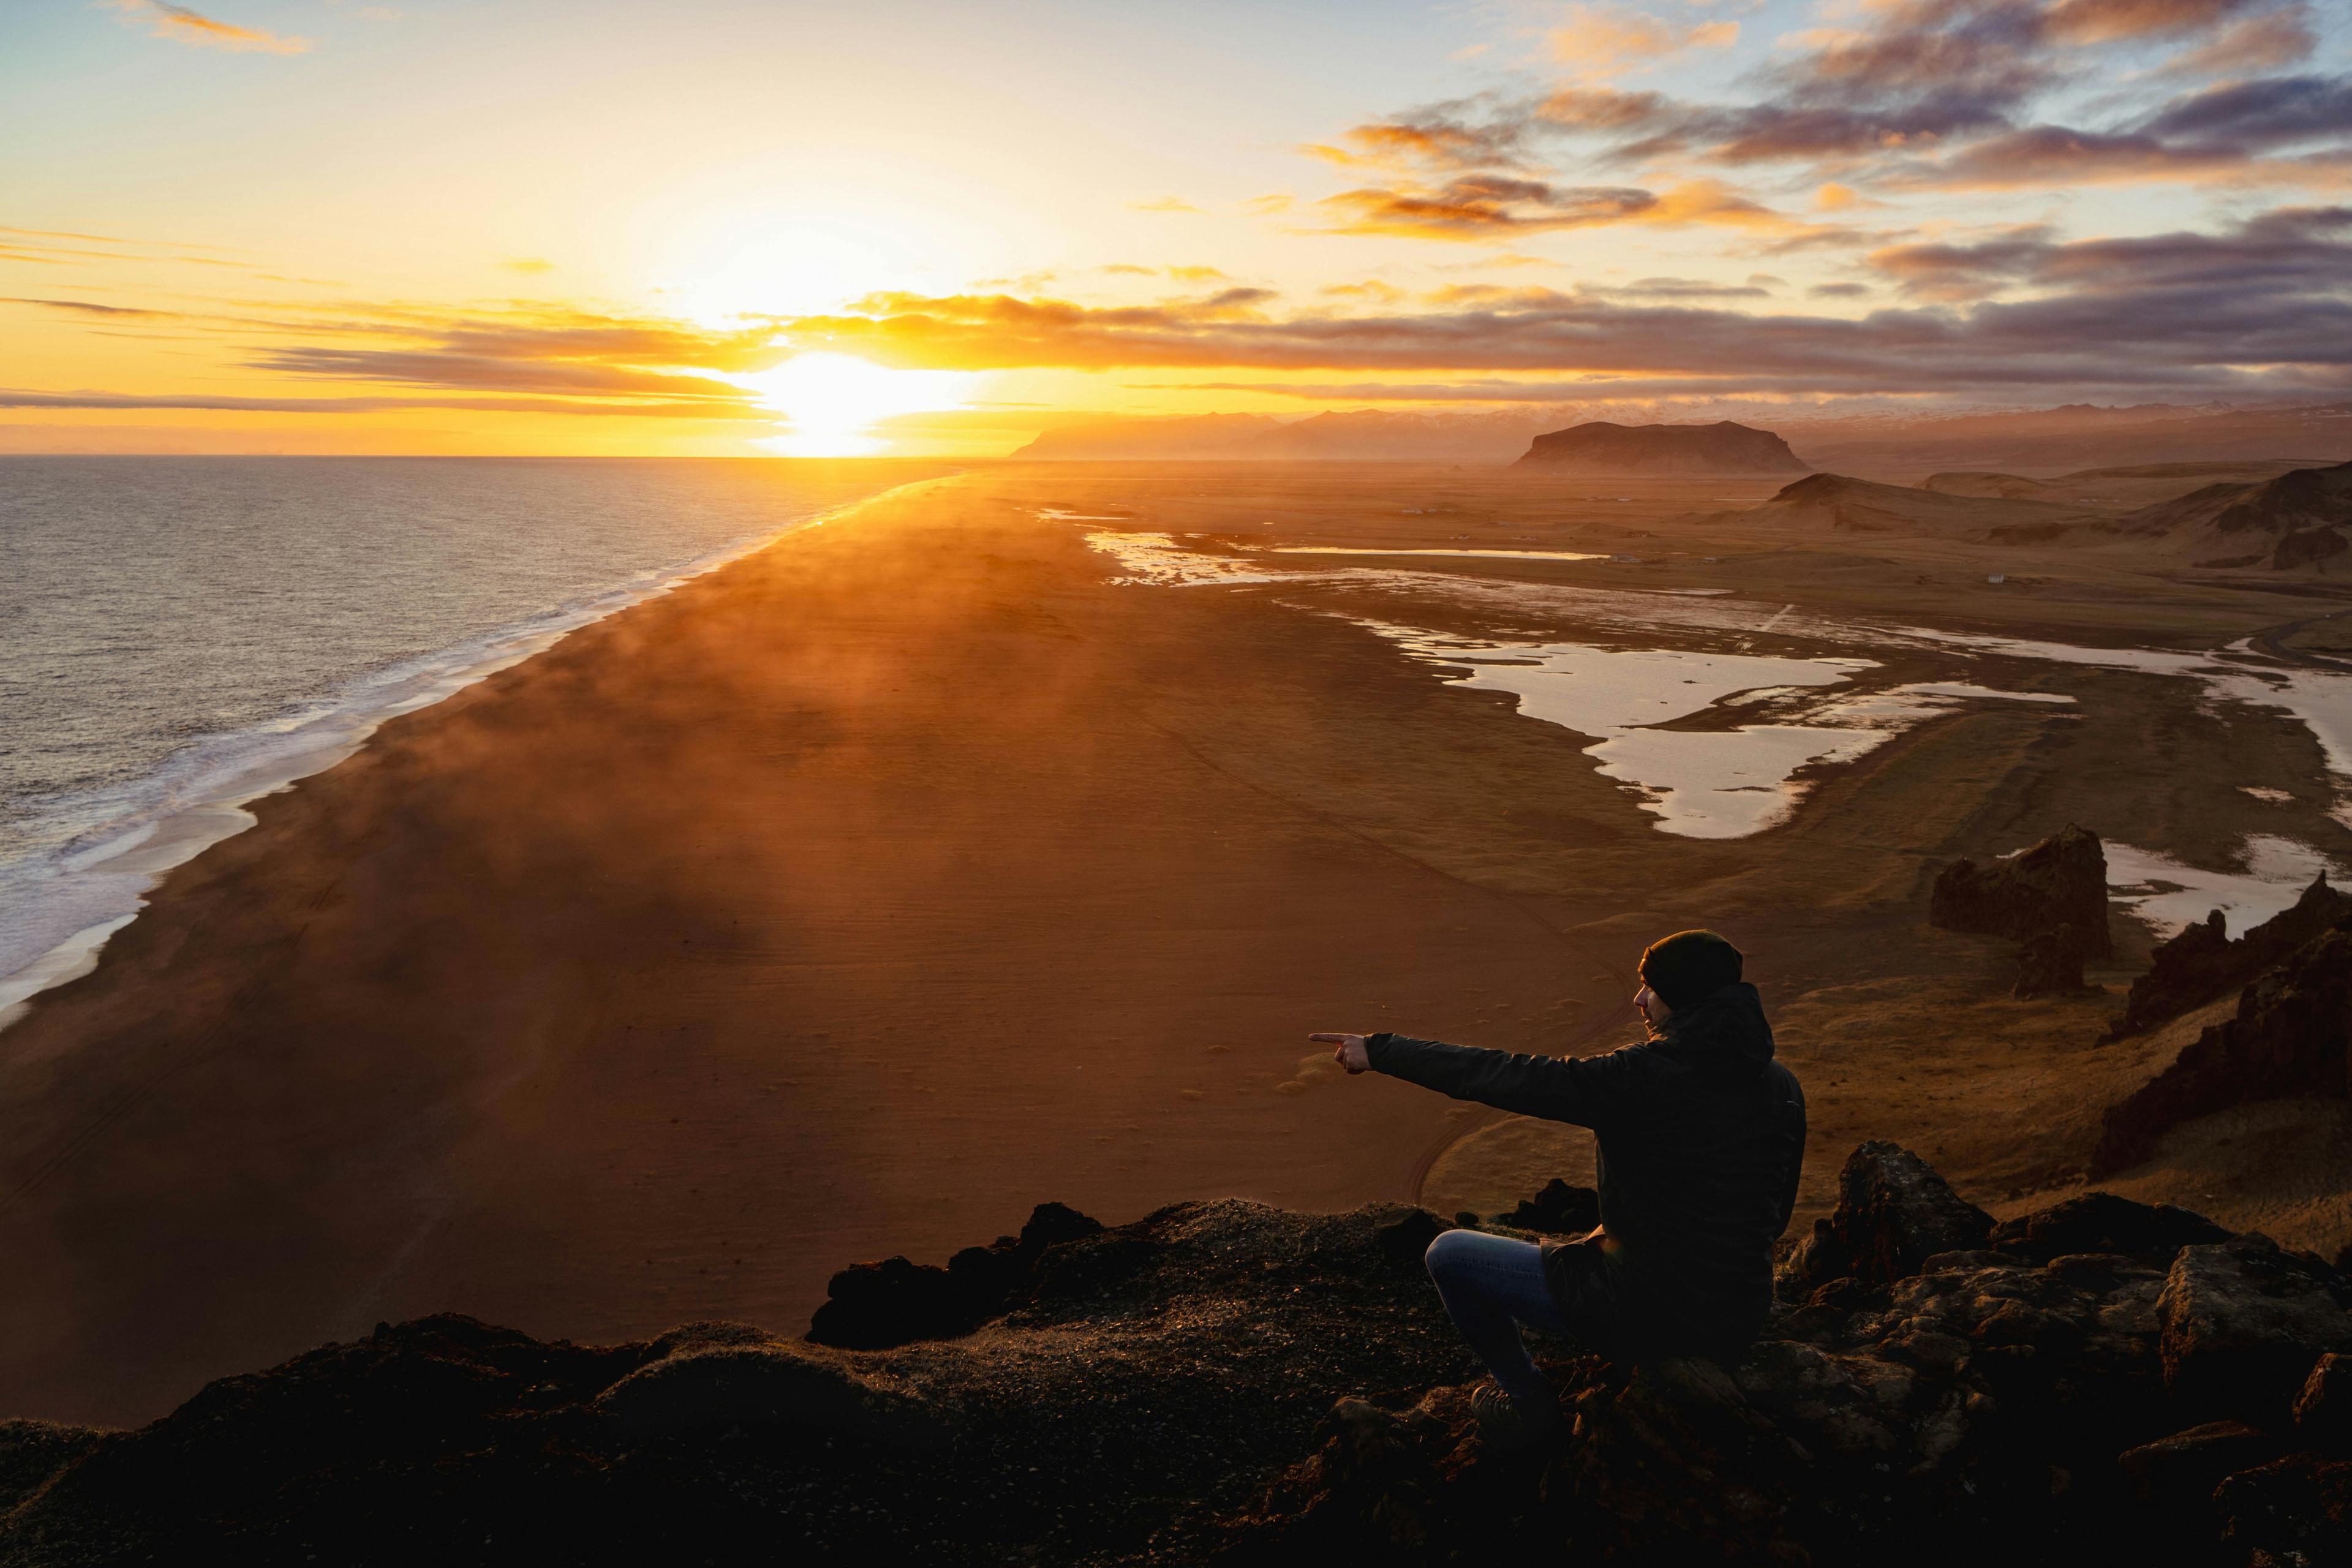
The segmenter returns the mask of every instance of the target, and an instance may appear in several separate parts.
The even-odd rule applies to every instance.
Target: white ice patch
[[[1301,574],[1265,569],[1244,560],[1184,549],[1166,533],[1129,533],[1100,531],[1087,535],[1087,545],[1116,559],[1126,574],[1110,581],[1122,585],[1181,586],[1295,581]]]
[[[1381,549],[1368,547],[1317,546],[1278,546],[1269,548],[1269,553],[1349,556],[1405,556],[1526,560],[1590,561],[1607,558],[1592,552],[1538,550],[1419,548]],[[1729,592],[1726,590],[1685,590],[1685,592]]]
[[[2315,736],[2332,773],[2352,785],[2352,673],[2251,663],[2246,642],[2210,653],[2141,647],[2094,647],[2049,641],[1828,618],[1784,603],[1761,602],[1716,590],[1660,590],[1496,581],[1431,569],[1339,567],[1279,574],[1297,582],[1427,595],[1492,617],[1562,619],[1625,635],[1711,632],[1729,637],[1740,656],[1760,637],[1846,647],[1941,650],[1962,659],[1998,658],[2194,680],[2215,700],[2289,714]],[[1803,723],[1751,726],[1760,730],[1884,727],[1880,739],[1958,702],[1994,700],[2063,704],[2074,700],[2056,693],[2009,691],[1959,680],[1919,683],[1836,701],[1797,715]],[[1166,535],[1096,535],[1089,541],[1131,563],[1129,581],[1179,585],[1278,580],[1232,558],[1183,550]],[[1673,783],[1641,780],[1666,831],[1692,831],[1689,802],[1664,807]],[[1786,797],[1778,805],[1721,815],[1752,826],[1702,829],[1709,837],[1752,832],[1786,814]],[[1786,697],[1761,681],[1748,689],[1717,692],[1708,701],[1738,708]],[[1857,753],[1878,742],[1844,740],[1825,746],[1814,761]],[[1873,668],[1867,658],[1777,661],[1834,668]],[[1756,742],[1783,756],[1803,749],[1799,738],[1780,738]],[[1761,786],[1741,782],[1711,791],[1720,797],[1727,787],[1762,801]],[[2336,807],[2336,818],[2352,827],[2352,798]],[[1642,748],[1618,748],[1619,765]],[[1501,688],[1501,676],[1469,682]],[[1722,781],[1731,774],[1712,767],[1706,775]],[[1622,657],[1602,649],[1586,649],[1594,656]],[[1781,687],[1822,682],[1778,680]]]
[[[1790,722],[1755,723],[1713,731],[1654,728],[1717,707],[1737,708],[1769,699],[1785,700],[1843,683],[1875,665],[1870,660],[1804,658],[1665,649],[1617,649],[1570,643],[1517,644],[1462,638],[1381,623],[1365,623],[1424,661],[1469,672],[1450,677],[1453,684],[1510,693],[1522,713],[1596,739],[1586,750],[1604,774],[1633,789],[1662,831],[1695,837],[1725,838],[1748,836],[1783,821],[1805,792],[1792,775],[1810,765],[1853,761],[1910,726],[1972,700],[1988,698],[2063,703],[2072,698],[2044,693],[2011,693],[1960,683],[1916,683],[1878,691],[1832,696]]]
[[[2220,909],[2231,935],[2241,935],[2293,905],[2303,889],[2323,871],[2336,879],[2342,869],[2314,847],[2274,836],[2262,835],[2247,837],[2242,850],[2245,865],[2242,872],[2214,871],[2189,866],[2162,853],[2109,841],[2105,847],[2109,885],[2116,900],[2167,938]]]

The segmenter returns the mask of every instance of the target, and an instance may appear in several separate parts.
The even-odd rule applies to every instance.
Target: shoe
[[[1508,1452],[1530,1447],[1560,1427],[1563,1418],[1556,1401],[1548,1399],[1541,1405],[1516,1400],[1496,1384],[1484,1383],[1471,1394],[1470,1404],[1481,1440],[1496,1452]]]

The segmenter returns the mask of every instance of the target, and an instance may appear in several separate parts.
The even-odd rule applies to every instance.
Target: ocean
[[[36,457],[0,456],[0,1027],[37,991],[85,972],[163,871],[252,822],[242,804],[341,760],[386,718],[434,702],[580,626],[815,518],[937,467],[791,460]]]

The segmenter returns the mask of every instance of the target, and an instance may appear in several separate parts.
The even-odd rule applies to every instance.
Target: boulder
[[[2324,1264],[2283,1250],[2256,1232],[2223,1243],[2184,1247],[2174,1260],[2157,1304],[2163,1382],[2180,1409],[2274,1425],[2287,1415],[2319,1352],[2352,1351],[2352,1313],[2346,1310],[2344,1281]]]
[[[1572,1404],[1572,1442],[1543,1479],[1546,1493],[1590,1521],[1570,1556],[1625,1563],[1695,1561],[1694,1548],[1717,1562],[1802,1562],[1804,1553],[1789,1534],[1810,1456],[1755,1407],[1724,1367],[1693,1357],[1643,1366],[1624,1386],[1594,1385],[1582,1391]]]
[[[2291,1406],[2297,1436],[2305,1441],[2332,1447],[2352,1446],[2352,1356],[2332,1352],[2320,1354]]]
[[[1832,1280],[1848,1278],[1883,1284],[1915,1275],[1936,1254],[1980,1247],[1992,1227],[1992,1216],[1958,1196],[1941,1176],[1916,1154],[1892,1142],[1871,1140],[1855,1148],[1841,1170],[1838,1202],[1831,1218],[1815,1222],[1813,1233],[1792,1253],[1780,1272],[1783,1298],[1801,1299]]]
[[[2084,956],[2105,958],[2112,953],[2104,850],[2097,836],[2071,824],[2057,834],[2017,854],[1979,866],[1966,858],[1953,863],[1937,876],[1930,897],[1929,924],[1942,929],[2001,936],[2024,942],[2063,926],[2073,926]]]
[[[2278,1458],[2281,1447],[2277,1439],[2243,1421],[2225,1420],[2200,1425],[2120,1453],[2115,1462],[2137,1502],[2201,1526],[2209,1520],[2213,1489],[2227,1477]]]
[[[2072,925],[2062,925],[2024,941],[2019,954],[2019,974],[2011,994],[2021,999],[2076,994],[2087,989],[2084,973],[2085,956],[2082,940]]]
[[[2227,1561],[2250,1564],[2250,1568],[2300,1568],[2352,1562],[2352,1463],[2306,1452],[2290,1456],[2228,1478],[2214,1492],[2214,1505],[2222,1521],[2221,1538],[2229,1553]]]
[[[2231,1234],[2202,1215],[2169,1205],[2148,1205],[2103,1192],[2092,1192],[2043,1209],[2000,1222],[1990,1230],[1990,1245],[2004,1256],[2044,1265],[2067,1255],[2111,1254],[2161,1267],[2168,1267],[2182,1247],[2225,1241]]]
[[[2352,896],[2335,890],[2323,872],[2305,889],[2294,905],[2232,939],[2227,935],[2224,918],[2218,909],[2205,921],[2190,925],[2152,951],[2149,969],[2133,983],[2122,1013],[2113,1018],[2105,1042],[2137,1035],[2241,988],[2329,929],[2352,918]]]
[[[2302,1096],[2346,1097],[2352,1068],[2352,931],[2330,928],[2244,987],[2235,1016],[2209,1027],[2152,1081],[2107,1109],[2089,1168],[2095,1178],[2137,1164],[2151,1156],[2162,1133],[2189,1120],[2245,1101]]]
[[[1548,1234],[1587,1233],[1601,1224],[1598,1192],[1593,1188],[1573,1185],[1555,1177],[1534,1198],[1524,1200],[1511,1211],[1494,1216],[1499,1224]]]

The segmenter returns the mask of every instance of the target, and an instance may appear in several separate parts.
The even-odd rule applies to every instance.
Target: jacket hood
[[[1773,1060],[1775,1047],[1772,1032],[1755,985],[1738,981],[1669,1014],[1660,1033],[1675,1052],[1701,1064],[1740,1063],[1757,1068]]]

